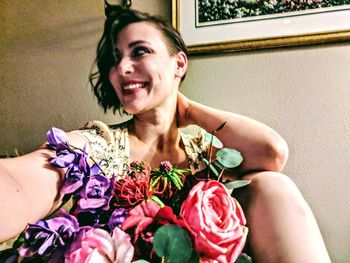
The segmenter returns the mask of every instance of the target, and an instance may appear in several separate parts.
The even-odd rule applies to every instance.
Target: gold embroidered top
[[[114,174],[121,174],[126,171],[130,163],[129,155],[130,153],[130,147],[127,127],[125,123],[112,126],[109,126],[100,121],[89,121],[83,129],[76,131],[87,139],[92,150],[91,157],[96,161],[101,163],[99,164],[104,171],[106,176],[110,177]],[[201,129],[196,137],[181,131],[181,139],[184,145],[186,154],[187,154],[189,162],[189,167],[192,173],[193,174],[204,169],[205,165],[201,158],[206,155],[208,144],[204,139]]]

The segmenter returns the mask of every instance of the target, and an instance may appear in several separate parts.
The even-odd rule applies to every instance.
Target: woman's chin
[[[138,107],[131,106],[125,107],[124,105],[124,112],[131,115],[136,115],[142,113],[142,109],[141,109]]]

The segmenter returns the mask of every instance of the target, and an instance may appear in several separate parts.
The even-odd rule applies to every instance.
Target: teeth
[[[143,83],[137,83],[133,84],[127,85],[122,88],[125,90],[131,90],[137,88],[141,88],[145,86],[145,84]]]

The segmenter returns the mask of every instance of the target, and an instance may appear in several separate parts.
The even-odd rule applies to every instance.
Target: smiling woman
[[[191,100],[179,92],[178,88],[188,69],[187,52],[179,33],[163,20],[137,11],[106,4],[106,19],[103,34],[97,49],[97,72],[91,74],[90,78],[96,97],[104,110],[121,111],[133,115],[129,121],[114,125],[107,125],[98,121],[89,122],[84,129],[67,133],[54,128],[47,133],[47,143],[38,150],[17,158],[0,160],[0,208],[2,212],[0,219],[0,240],[4,241],[24,231],[13,248],[2,253],[2,258],[23,258],[79,262],[84,255],[86,261],[103,260],[112,262],[127,262],[138,259],[145,259],[155,262],[167,260],[174,262],[164,244],[175,244],[178,253],[187,255],[185,262],[201,261],[206,262],[234,262],[240,255],[247,237],[246,249],[256,262],[330,262],[315,220],[308,206],[295,185],[281,172],[287,162],[288,148],[283,138],[271,128],[257,121],[241,115],[212,108]],[[214,162],[220,151],[205,140],[204,132],[215,134],[226,148],[225,153],[234,152],[233,156],[237,164],[226,169],[225,158],[218,162]],[[235,192],[243,208],[233,199],[220,178],[242,178],[252,181],[249,185]],[[46,218],[70,197],[74,200],[69,214],[62,211],[58,217]],[[195,124],[202,129],[198,136],[186,135],[180,128]],[[222,169],[222,173],[215,178],[212,174],[217,169]],[[128,256],[120,261],[120,253],[124,253]],[[248,238],[246,223],[250,229]],[[300,243],[300,232],[304,242]],[[175,238],[182,236],[183,242]],[[99,247],[109,252],[104,253]]]
[[[137,114],[155,107],[161,104],[175,102],[172,97],[176,96],[179,83],[187,68],[187,60],[184,52],[179,52],[173,56],[170,54],[163,35],[156,26],[151,23],[138,22],[125,27],[120,32],[116,40],[117,45],[115,50],[116,64],[110,69],[109,76],[110,81],[125,111],[132,114]],[[178,76],[177,81],[173,81],[174,76]]]

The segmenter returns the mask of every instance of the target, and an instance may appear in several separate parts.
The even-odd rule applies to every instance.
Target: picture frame
[[[321,11],[307,10],[304,12],[292,12],[286,16],[272,15],[264,18],[254,17],[253,20],[245,21],[242,19],[238,22],[233,22],[215,23],[210,25],[198,26],[198,17],[196,17],[196,11],[197,0],[172,0],[172,24],[181,34],[188,47],[189,54],[194,55],[251,50],[297,46],[328,43],[350,42],[350,4],[334,8],[327,8]]]

